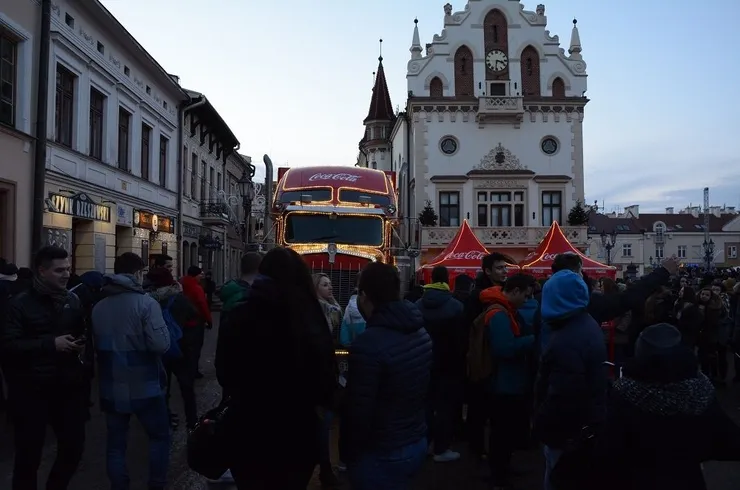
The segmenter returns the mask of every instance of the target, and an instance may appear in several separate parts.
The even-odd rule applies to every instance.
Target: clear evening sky
[[[371,92],[372,72],[377,69],[378,39],[383,38],[384,64],[394,107],[406,104],[406,71],[414,19],[418,16],[422,45],[442,30],[445,0],[312,0],[102,0],[106,7],[169,72],[180,76],[182,86],[205,93],[241,141],[241,152],[252,156],[258,164],[258,175],[264,175],[261,154],[269,153],[276,165],[354,165]],[[637,203],[644,211],[702,203],[702,187],[710,186],[712,204],[740,206],[740,126],[735,118],[740,114],[740,58],[735,47],[740,0],[693,2],[686,0],[560,0],[545,2],[549,31],[560,36],[561,44],[567,50],[573,18],[577,17],[589,79],[585,126],[586,201],[604,203],[607,211]],[[455,0],[453,10],[463,10],[466,1]],[[538,0],[525,2],[526,10],[535,10]]]

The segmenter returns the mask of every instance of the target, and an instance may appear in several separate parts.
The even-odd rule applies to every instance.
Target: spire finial
[[[383,38],[379,39],[379,56],[378,60],[382,62],[383,58],[382,53],[382,48]]]
[[[578,22],[576,18],[574,18],[573,21],[574,26],[577,26],[577,22]]]
[[[415,18],[414,21],[415,24],[418,24],[418,18]]]

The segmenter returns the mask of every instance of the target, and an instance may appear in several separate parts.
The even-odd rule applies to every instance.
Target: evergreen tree
[[[432,205],[431,200],[426,200],[425,205],[422,211],[419,215],[419,220],[422,226],[437,226],[438,216],[435,210]]]
[[[573,226],[582,226],[588,224],[589,218],[589,214],[588,210],[584,207],[582,202],[578,200],[575,205],[570,211],[567,219],[568,225]]]

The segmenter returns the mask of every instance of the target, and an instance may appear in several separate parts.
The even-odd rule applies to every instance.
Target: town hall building
[[[548,29],[544,5],[537,5],[535,11],[525,10],[523,3],[513,0],[469,0],[461,11],[454,11],[451,4],[444,5],[442,31],[423,46],[419,26],[415,20],[407,72],[408,97],[405,112],[393,114],[381,57],[370,107],[365,123],[366,131],[361,143],[358,165],[396,172],[400,196],[399,209],[407,224],[415,220],[428,202],[438,214],[437,226],[424,226],[421,231],[422,262],[441,251],[455,235],[463,220],[467,220],[479,240],[490,250],[501,251],[521,261],[545,236],[553,220],[561,223],[567,238],[577,247],[586,245],[586,226],[567,227],[567,214],[577,201],[584,199],[583,124],[587,85],[587,76],[576,19],[573,24],[567,52]]]

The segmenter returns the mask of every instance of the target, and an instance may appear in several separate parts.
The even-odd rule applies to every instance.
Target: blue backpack
[[[164,360],[173,360],[181,358],[183,355],[179,345],[179,341],[183,336],[182,329],[172,315],[171,308],[177,296],[172,296],[168,301],[166,305],[162,310],[162,315],[169,332],[170,338],[170,346],[163,356]]]

